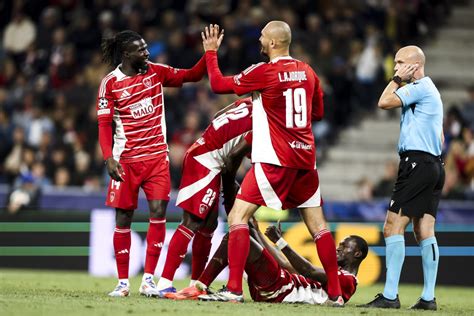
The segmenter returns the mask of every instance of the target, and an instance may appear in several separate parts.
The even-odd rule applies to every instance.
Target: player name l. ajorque
[[[278,77],[280,82],[286,82],[297,81],[299,82],[308,80],[307,79],[306,72],[304,71],[292,71],[288,72],[280,72],[278,73]]]

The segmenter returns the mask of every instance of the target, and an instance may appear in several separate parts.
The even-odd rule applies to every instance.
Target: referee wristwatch
[[[393,81],[399,85],[401,85],[402,81],[401,77],[397,75],[396,75],[392,77],[392,81]]]

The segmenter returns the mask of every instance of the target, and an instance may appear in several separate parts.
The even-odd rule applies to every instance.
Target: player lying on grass
[[[157,285],[159,296],[162,297],[167,293],[177,292],[172,283],[175,273],[185,257],[189,242],[194,238],[192,249],[192,265],[191,286],[201,274],[204,269],[210,253],[212,235],[217,226],[218,206],[221,182],[226,183],[223,187],[225,209],[228,213],[231,209],[236,192],[234,184],[235,174],[244,156],[250,152],[251,148],[250,144],[252,123],[252,106],[250,97],[236,101],[215,115],[217,116],[202,135],[188,150],[184,158],[181,182],[176,204],[184,210],[182,221],[173,235],[168,248],[168,253],[161,277]]]
[[[264,238],[263,234],[259,231],[257,222],[253,221],[251,231],[250,250],[245,269],[248,276],[248,283],[251,296],[253,300],[258,302],[324,304],[328,301],[327,286],[327,276],[323,269],[315,266],[292,249],[282,237],[280,227],[269,226],[264,234],[282,251],[279,251]],[[343,299],[346,303],[356,291],[357,281],[356,276],[360,265],[367,255],[368,245],[364,239],[355,235],[351,235],[342,240],[337,247],[338,277],[341,287]],[[194,299],[219,301],[218,296],[214,295],[208,295],[208,287],[217,276],[227,265],[227,252],[228,234],[227,234],[205,270],[194,285],[184,289],[173,295],[167,297],[179,300],[186,299]]]

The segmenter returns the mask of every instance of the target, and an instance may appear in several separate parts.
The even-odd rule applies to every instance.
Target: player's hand
[[[279,227],[271,225],[266,229],[265,234],[273,243],[275,243],[282,237],[281,224],[279,220],[277,226]]]
[[[219,33],[219,26],[216,24],[210,24],[209,27],[205,27],[205,28],[204,32],[201,32],[201,34],[203,42],[204,51],[212,50],[217,51],[219,48],[222,42],[224,36],[224,32],[223,28]]]
[[[125,173],[120,163],[117,161],[112,157],[111,157],[107,159],[106,164],[107,170],[110,177],[116,181],[124,182],[123,176],[126,174]]]
[[[408,82],[412,79],[414,74],[418,69],[418,65],[416,64],[404,64],[396,71],[395,75],[400,77],[404,82]]]

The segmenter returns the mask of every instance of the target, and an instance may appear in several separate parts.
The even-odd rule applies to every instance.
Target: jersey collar
[[[123,80],[124,78],[129,77],[123,73],[120,69],[120,68],[122,64],[119,64],[113,72],[117,79],[117,81]]]
[[[276,57],[269,62],[271,63],[275,63],[281,60],[292,60],[294,59],[290,56],[278,56],[280,57]]]

